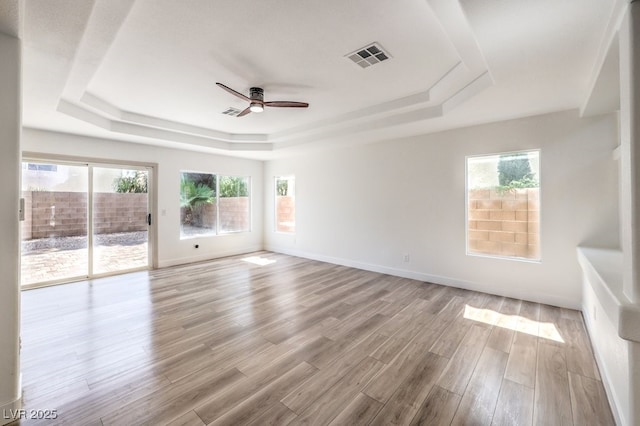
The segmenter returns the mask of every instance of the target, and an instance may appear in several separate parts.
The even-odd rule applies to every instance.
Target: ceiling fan
[[[237,117],[241,117],[253,112],[258,113],[263,111],[265,107],[283,107],[302,108],[306,108],[310,105],[304,102],[282,101],[264,101],[264,92],[262,88],[256,87],[250,87],[250,96],[248,97],[228,87],[221,83],[218,82],[215,84],[228,92],[250,103],[249,106],[238,114]]]

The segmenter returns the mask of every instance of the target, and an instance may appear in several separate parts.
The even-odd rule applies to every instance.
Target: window
[[[205,173],[181,172],[180,202],[181,212],[181,238],[197,236],[215,235],[223,233],[250,231],[250,200],[249,195],[250,177],[222,176]]]
[[[295,231],[295,177],[276,177],[275,180],[275,232],[294,233]]]
[[[521,259],[540,260],[540,224],[539,151],[528,151],[494,155],[471,157],[467,157],[467,254],[484,255]]]
[[[215,235],[217,231],[216,221],[217,217],[216,208],[216,176],[212,174],[202,173],[198,173],[182,172],[180,186],[180,206],[181,238],[194,236]]]
[[[220,229],[220,233],[241,232],[250,230],[249,177],[219,176],[219,188],[220,194],[218,202],[218,210]]]

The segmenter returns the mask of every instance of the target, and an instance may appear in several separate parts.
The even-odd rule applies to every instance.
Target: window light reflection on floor
[[[512,330],[555,341],[561,343],[565,343],[555,325],[550,323],[536,321],[517,315],[507,315],[488,309],[476,308],[469,305],[465,305],[464,318]]]
[[[258,256],[252,256],[241,259],[240,260],[260,266],[264,266],[276,263],[276,260],[273,260]]]

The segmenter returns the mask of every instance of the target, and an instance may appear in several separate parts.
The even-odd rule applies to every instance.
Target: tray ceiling
[[[320,145],[334,138],[353,140],[395,137],[578,107],[585,98],[614,4],[613,0],[517,1],[481,0],[374,0],[308,2],[296,0],[256,2],[145,0],[26,0],[24,26],[24,126],[144,143],[265,158],[295,146]],[[238,118],[221,113],[229,108],[245,109],[245,103],[215,86],[218,81],[247,95],[251,86],[263,87],[266,99],[309,102],[309,109],[272,109]],[[391,58],[372,67],[362,68],[345,56],[375,42],[389,52]]]

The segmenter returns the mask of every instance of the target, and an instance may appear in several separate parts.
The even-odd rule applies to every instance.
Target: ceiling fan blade
[[[282,101],[271,101],[269,102],[264,102],[265,107],[266,106],[273,107],[288,107],[303,108],[307,108],[310,104],[302,102]]]
[[[237,117],[241,117],[246,115],[250,113],[251,112],[250,107],[248,107],[245,109],[236,116]]]
[[[221,83],[216,82],[216,86],[217,85],[228,92],[246,101],[250,102],[251,100],[250,98],[228,87]]]

